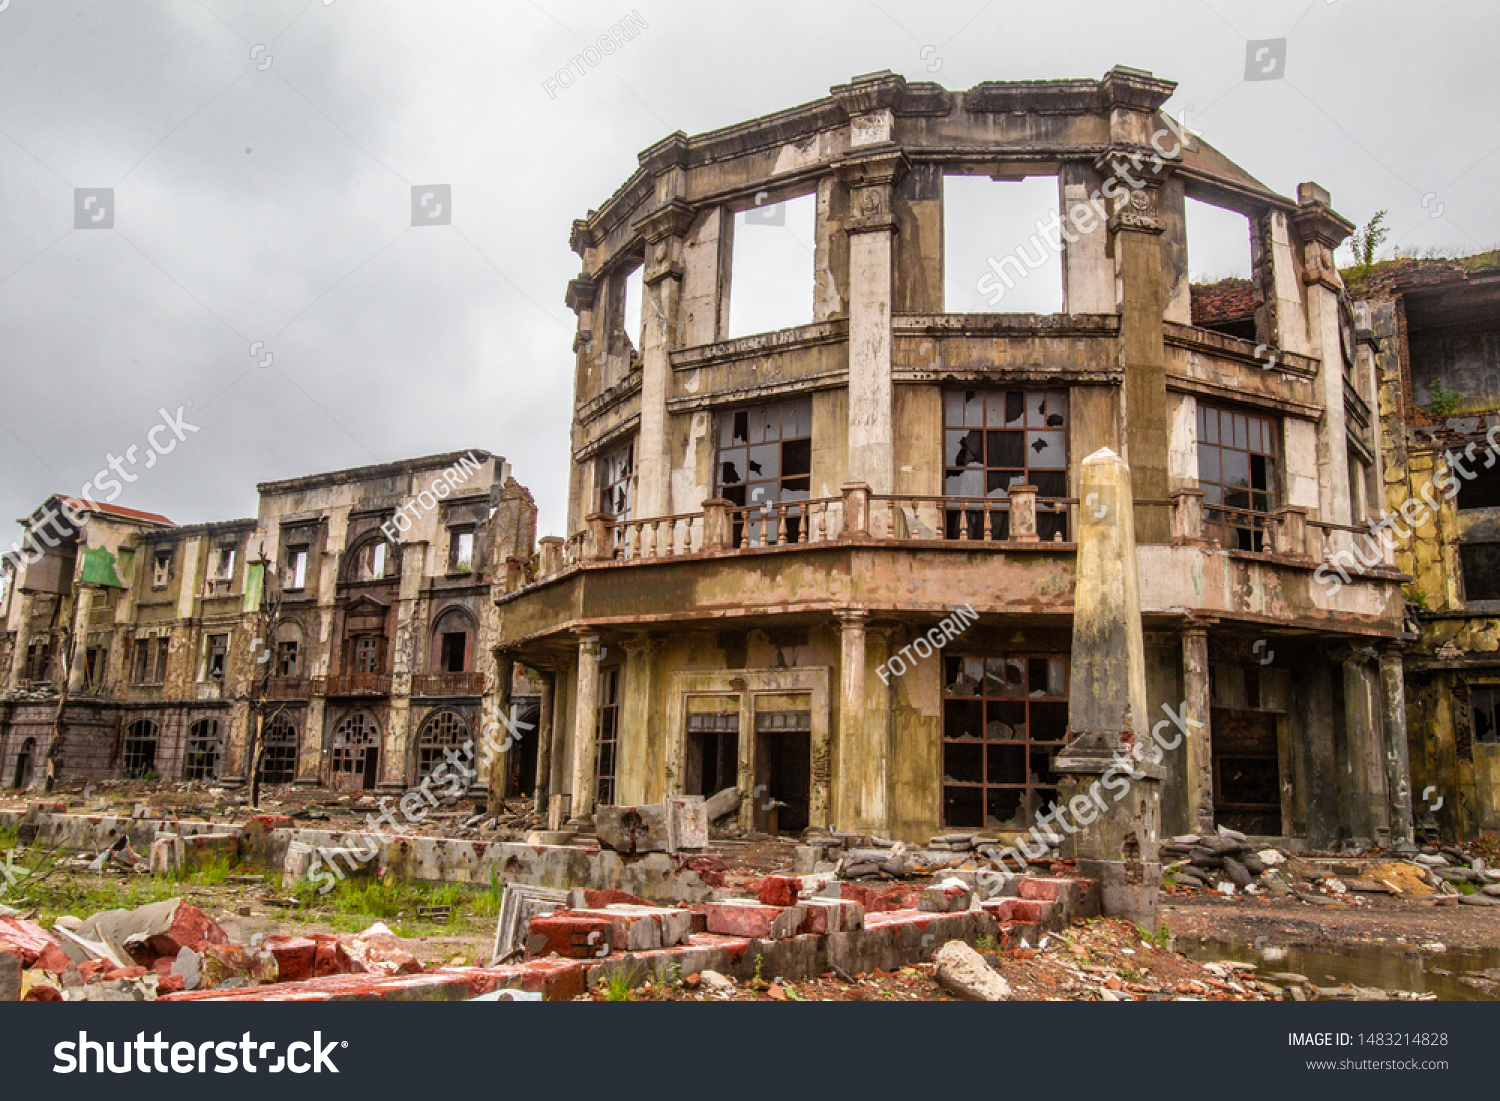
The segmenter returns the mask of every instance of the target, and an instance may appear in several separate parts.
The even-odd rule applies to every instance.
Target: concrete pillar
[[[510,748],[500,752],[498,747],[505,742],[513,726],[503,723],[493,734],[498,739],[493,749],[488,750],[489,759],[483,772],[487,777],[487,813],[494,816],[505,812],[504,799],[508,793]],[[495,722],[502,716],[513,725],[514,719],[511,705],[515,660],[514,653],[496,648],[494,655],[496,666],[494,700]],[[486,724],[481,715],[481,728]]]
[[[884,791],[884,726],[876,737],[870,729],[866,709],[866,628],[868,613],[857,608],[836,612],[840,634],[840,675],[838,705],[836,789],[834,799],[836,825],[841,829],[884,828],[885,806]]]
[[[623,672],[624,693],[616,761],[617,803],[634,805],[651,802],[665,793],[658,791],[660,737],[653,737],[652,729],[654,713],[654,667],[656,655],[661,650],[661,642],[646,635],[638,635],[625,639],[622,645],[627,656]]]
[[[570,752],[572,740],[570,733],[573,716],[576,712],[576,682],[574,661],[569,658],[558,663],[554,677],[555,687],[553,698],[553,728],[550,759],[548,765],[550,776],[548,786],[549,805],[552,796],[567,795],[571,792]],[[572,692],[567,691],[571,684]]]
[[[599,636],[579,629],[576,685],[572,745],[572,800],[570,828],[591,828],[597,791],[596,774],[596,744],[599,667]]]
[[[1071,662],[1072,680],[1069,708],[1069,742],[1053,763],[1059,778],[1060,825],[1068,836],[1062,850],[1076,861],[1081,874],[1101,883],[1103,912],[1155,928],[1158,915],[1161,754],[1147,751],[1132,760],[1128,787],[1110,800],[1101,794],[1100,781],[1111,771],[1121,776],[1116,757],[1150,741],[1152,724],[1146,710],[1145,650],[1137,579],[1131,469],[1107,447],[1087,457],[1081,465],[1080,498],[1092,494],[1097,507],[1080,510]]]
[[[1380,652],[1379,661],[1384,709],[1385,752],[1387,775],[1387,791],[1390,807],[1389,818],[1393,848],[1414,845],[1414,832],[1403,658],[1400,650],[1388,649]]]
[[[693,222],[693,208],[674,198],[641,221],[640,229],[647,242],[643,277],[640,419],[635,454],[637,479],[634,516],[653,517],[671,514],[671,460],[667,436],[667,404],[671,375],[669,353],[677,342],[677,325],[683,275],[682,256],[683,239]]]
[[[76,592],[76,606],[73,619],[73,633],[68,680],[68,690],[70,694],[82,692],[86,685],[86,648],[93,608],[98,590],[94,585],[78,585]]]
[[[838,175],[850,189],[850,217],[844,226],[849,240],[849,361],[847,469],[850,482],[866,482],[876,494],[888,494],[894,491],[894,392],[892,366],[893,239],[898,227],[893,205],[895,186],[908,166],[900,151],[851,154],[837,165]]]
[[[9,675],[8,687],[13,690],[19,688],[24,677],[27,652],[32,640],[32,621],[35,599],[35,594],[25,590],[16,591],[15,598],[18,604],[17,617],[17,628]]]
[[[1345,369],[1340,333],[1340,297],[1343,287],[1334,259],[1334,250],[1350,235],[1354,226],[1331,209],[1329,193],[1312,182],[1298,185],[1299,210],[1292,220],[1302,248],[1310,353],[1322,360],[1314,387],[1324,413],[1317,427],[1320,519],[1342,525],[1351,523],[1345,405]]]
[[[1190,831],[1206,836],[1214,834],[1215,822],[1210,714],[1211,710],[1208,640],[1206,627],[1187,627],[1182,634],[1182,656],[1185,711],[1205,725],[1185,741],[1185,767],[1186,791]]]
[[[1345,737],[1345,758],[1339,770],[1348,778],[1341,794],[1341,824],[1357,841],[1374,843],[1378,830],[1389,826],[1386,785],[1385,725],[1379,713],[1383,705],[1371,661],[1376,656],[1369,648],[1354,649],[1343,664]]]
[[[552,763],[552,748],[554,732],[554,705],[557,677],[556,672],[542,673],[537,736],[537,758],[535,786],[534,813],[545,814],[551,787]]]
[[[390,552],[401,555],[401,571],[398,592],[395,634],[392,644],[392,679],[389,716],[381,754],[379,787],[388,791],[403,790],[407,787],[411,744],[415,735],[410,700],[413,676],[425,668],[427,649],[425,603],[423,587],[429,544],[425,541],[414,541],[393,546]]]

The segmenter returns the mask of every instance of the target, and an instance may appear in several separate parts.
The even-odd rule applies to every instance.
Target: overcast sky
[[[140,448],[120,504],[164,513],[180,523],[255,515],[255,482],[477,446],[505,455],[541,505],[543,532],[560,532],[565,508],[574,320],[562,298],[579,262],[567,245],[571,221],[604,201],[635,169],[638,152],[676,129],[696,134],[815,99],[854,75],[884,69],[962,90],[981,81],[1096,77],[1122,63],[1179,83],[1168,108],[1266,184],[1287,195],[1309,178],[1331,190],[1336,208],[1359,224],[1388,207],[1393,246],[1474,251],[1500,242],[1500,208],[1491,195],[1500,154],[1500,83],[1493,74],[1500,5],[1472,0],[1197,0],[1138,2],[828,0],[742,4],[570,0],[332,0],[0,0],[0,507],[8,524],[53,492],[75,492],[115,455]],[[632,10],[647,26],[552,96],[543,83]],[[1191,261],[1194,275],[1245,274],[1237,242],[1205,234]],[[198,431],[145,469],[146,432],[180,406]],[[413,186],[450,186],[452,222],[412,227]],[[114,226],[75,230],[75,189],[113,188],[82,215]],[[1276,79],[1245,80],[1249,40],[1287,40],[1259,59]]]

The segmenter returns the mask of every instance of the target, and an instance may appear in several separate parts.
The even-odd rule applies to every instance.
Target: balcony
[[[481,672],[444,672],[442,673],[420,674],[413,676],[411,695],[416,696],[479,696],[485,693],[485,674]]]
[[[386,696],[390,695],[392,678],[390,674],[380,673],[345,673],[327,677],[326,682],[325,694],[330,697],[357,697]]]
[[[272,700],[304,700],[317,693],[320,686],[316,679],[290,676],[274,676],[269,679],[266,689],[265,698]]]

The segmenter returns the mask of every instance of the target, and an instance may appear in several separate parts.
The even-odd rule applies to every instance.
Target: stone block
[[[776,940],[796,935],[806,920],[806,910],[800,905],[782,908],[764,905],[752,900],[726,900],[702,904],[702,911],[707,917],[707,931],[714,934]]]
[[[406,946],[403,940],[382,923],[377,922],[359,934],[339,939],[350,959],[368,972],[384,975],[415,974],[424,970],[423,966]]]
[[[973,896],[971,891],[966,885],[952,882],[927,887],[922,891],[917,908],[925,912],[946,913],[962,912],[968,910]]]
[[[800,932],[807,934],[824,934],[856,931],[864,928],[864,909],[859,903],[838,899],[827,899],[815,898],[800,903],[807,915]]]
[[[701,851],[708,848],[708,819],[705,801],[702,796],[674,795],[666,798],[665,803],[668,836],[667,851],[671,853]]]
[[[603,958],[616,949],[614,941],[616,923],[612,918],[596,915],[584,915],[565,910],[533,917],[529,924],[526,943],[528,956],[545,956],[554,954],[569,959],[586,959]]]
[[[1017,895],[1020,899],[1046,901],[1058,901],[1061,893],[1066,889],[1069,881],[1064,879],[1027,876],[1020,879]]]
[[[309,937],[293,936],[275,936],[266,938],[263,946],[276,958],[279,980],[285,982],[301,981],[315,977],[317,970],[317,958],[318,942]]]
[[[717,821],[738,810],[741,800],[740,794],[737,788],[732,787],[721,790],[705,800],[705,811],[709,821]]]
[[[207,945],[222,945],[228,943],[227,935],[205,913],[178,897],[130,910],[109,910],[95,914],[79,927],[78,934],[86,939],[121,946],[137,961],[151,965],[159,956],[175,956],[183,947],[202,952]]]
[[[796,905],[802,885],[800,878],[770,874],[762,880],[758,893],[758,901],[765,905],[782,907]]]
[[[669,841],[667,819],[667,808],[663,803],[637,806],[600,806],[595,811],[595,832],[601,846],[622,853],[630,854],[667,851]]]

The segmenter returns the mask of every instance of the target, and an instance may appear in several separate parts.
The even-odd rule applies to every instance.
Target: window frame
[[[1020,484],[1038,488],[1036,520],[1038,538],[1045,543],[1060,535],[1065,542],[1069,536],[1067,506],[1047,507],[1047,501],[1069,498],[1071,485],[1070,457],[1071,395],[1067,388],[945,387],[942,392],[941,462],[944,501],[987,503],[991,511],[991,540],[1009,539],[1009,489]],[[960,507],[944,509],[944,536],[958,540],[962,526],[966,526],[968,540],[984,539],[984,509]],[[1061,435],[1061,465],[1033,465],[1032,458],[1044,434],[1048,437]],[[958,463],[963,451],[954,451],[949,434],[980,437],[980,462]],[[992,436],[1020,435],[1019,462],[1000,462],[1000,456],[991,454],[992,445],[1001,443]],[[950,481],[975,471],[985,481],[982,494],[950,493]],[[978,401],[977,424],[970,424],[972,402]],[[1013,400],[1018,406],[1018,422],[1010,414]],[[992,421],[991,408],[997,409],[998,420]],[[961,446],[967,450],[972,441],[964,439]],[[1061,403],[1061,413],[1054,408],[1053,402]]]
[[[1202,505],[1205,534],[1211,538],[1218,534],[1232,535],[1234,546],[1221,536],[1226,549],[1259,552],[1270,550],[1265,519],[1281,508],[1284,465],[1282,454],[1283,418],[1267,412],[1198,401],[1195,416],[1197,473],[1198,487],[1204,494]],[[1228,481],[1226,455],[1245,455],[1246,483],[1242,486]],[[1256,457],[1262,460],[1263,475],[1269,459],[1269,474],[1265,488],[1254,487]],[[1258,428],[1262,441],[1269,440],[1270,450],[1256,450],[1249,444]],[[1245,420],[1246,444],[1240,446],[1236,432],[1238,417]],[[1245,494],[1248,505],[1226,504],[1231,492]],[[1209,477],[1206,463],[1211,453],[1217,465],[1217,478]],[[1231,428],[1231,442],[1226,445],[1221,440],[1226,418]],[[1208,438],[1209,413],[1214,415],[1212,439]]]
[[[620,738],[620,720],[623,710],[623,696],[621,689],[623,674],[621,665],[610,665],[599,668],[594,755],[595,777],[595,806],[614,805],[617,794],[618,753]]]

